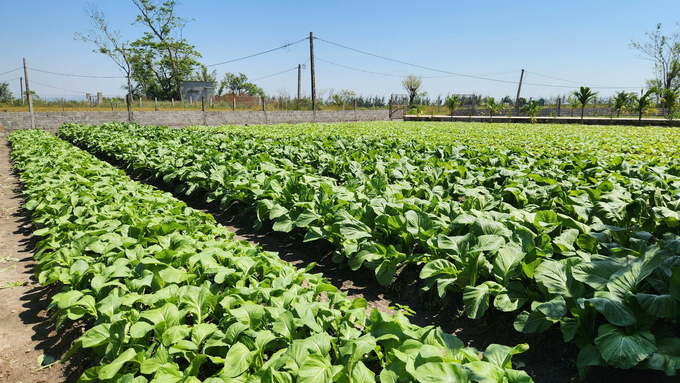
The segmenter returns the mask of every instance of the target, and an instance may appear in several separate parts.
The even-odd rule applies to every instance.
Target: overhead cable
[[[302,39],[291,43],[285,44],[281,46],[264,51],[250,55],[230,60],[214,64],[206,65],[206,67],[211,67],[221,65],[238,61],[258,56],[278,50],[287,48],[293,45],[297,44],[301,42],[309,39],[309,36]]]
[[[20,67],[12,70],[10,70],[6,72],[0,73],[0,76],[10,73],[14,72],[15,71],[23,69],[23,67]]]
[[[82,94],[86,94],[87,92],[76,91],[67,89],[60,88],[45,84],[32,80],[31,83],[32,84],[36,84],[44,86],[50,88],[64,91]]]
[[[261,77],[252,80],[250,81],[255,81],[271,77],[275,76],[292,71],[298,69],[297,65],[296,67],[285,70],[280,72],[265,76]]]
[[[454,76],[464,77],[477,79],[496,82],[505,83],[516,84],[516,81],[495,79],[481,76],[452,72],[407,62],[375,54],[326,40],[318,37],[313,37],[317,40],[333,45],[349,50],[377,58],[423,69],[448,74]],[[573,86],[560,85],[523,82],[523,85],[527,85],[557,88],[573,88]],[[593,88],[606,89],[622,89],[639,88],[637,87],[633,87],[593,86]]]
[[[398,77],[402,78],[407,76],[401,75],[384,73],[372,71],[367,70],[348,66],[329,61],[315,56],[315,60],[317,60],[348,69],[367,73],[380,75],[385,76],[394,77]],[[429,78],[443,78],[456,77],[456,75],[446,75],[442,76],[419,76],[419,77],[428,79]],[[488,76],[495,75],[499,75],[517,73],[521,71],[517,70],[515,71],[505,72],[492,74]]]
[[[124,76],[102,76],[88,75],[72,74],[60,73],[48,71],[32,68],[26,68],[34,71],[39,72],[55,75],[65,76],[70,77],[91,78],[110,79],[114,79],[127,78]]]

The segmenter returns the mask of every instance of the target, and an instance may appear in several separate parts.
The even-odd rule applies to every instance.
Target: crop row
[[[101,357],[100,364],[85,371],[80,381],[125,382],[333,382],[460,381],[530,382],[525,372],[512,370],[510,358],[527,347],[490,346],[481,354],[437,328],[413,326],[403,314],[387,315],[374,310],[368,316],[365,299],[349,300],[320,275],[308,273],[312,266],[299,270],[247,243],[232,241],[233,234],[216,224],[211,216],[192,210],[168,194],[131,181],[121,172],[45,132],[25,130],[13,133],[8,137],[13,146],[12,158],[20,174],[27,200],[26,207],[39,230],[34,234],[47,236],[36,245],[36,276],[43,285],[61,283],[61,291],[53,297],[52,308],[59,326],[67,320],[86,320],[92,325],[67,355],[82,347],[90,348]]]
[[[267,125],[229,125],[217,127],[196,126],[191,129],[208,132],[258,136],[272,138],[296,138],[303,136],[321,139],[330,136],[378,139],[392,138],[418,141],[436,145],[446,144],[463,145],[476,149],[491,149],[500,150],[516,147],[538,154],[542,153],[555,154],[569,152],[586,152],[600,156],[611,154],[615,155],[624,154],[639,158],[652,156],[658,160],[666,160],[677,154],[677,148],[680,143],[680,134],[677,130],[660,127],[607,126],[592,126],[557,124],[541,124],[535,125],[523,124],[450,122],[398,122],[374,121],[376,122],[319,124],[315,123]]]
[[[100,127],[64,126],[60,134],[95,151],[123,160],[139,171],[146,171],[188,193],[200,189],[225,206],[235,200],[255,206],[260,220],[274,220],[274,230],[290,231],[296,226],[306,231],[306,240],[324,238],[339,246],[337,262],[345,258],[353,269],[365,266],[375,269],[379,282],[389,284],[397,268],[406,263],[420,263],[425,284],[443,296],[447,291],[462,291],[468,315],[477,319],[489,308],[491,296],[496,309],[519,312],[515,327],[523,332],[541,332],[559,322],[565,341],[574,340],[582,349],[577,363],[583,373],[593,364],[610,364],[621,368],[648,367],[674,374],[680,365],[676,356],[680,341],[666,326],[678,316],[679,248],[678,235],[678,160],[670,159],[664,164],[636,161],[617,155],[607,159],[581,153],[555,158],[545,155],[534,157],[522,150],[481,150],[399,141],[288,138],[272,140],[113,124]]]

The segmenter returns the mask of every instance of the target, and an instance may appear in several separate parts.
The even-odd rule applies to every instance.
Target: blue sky
[[[226,2],[185,0],[178,7],[178,14],[195,20],[185,28],[185,36],[203,56],[201,61],[208,65],[256,53],[307,37],[311,30],[319,38],[397,60],[451,72],[486,77],[511,82],[505,83],[465,77],[426,78],[446,75],[365,55],[315,40],[317,92],[347,89],[363,95],[386,95],[402,92],[399,75],[423,75],[423,88],[432,98],[449,93],[479,93],[496,97],[515,96],[521,68],[526,70],[525,83],[559,85],[565,88],[523,85],[522,97],[549,97],[567,93],[581,85],[613,86],[617,89],[597,89],[604,96],[613,94],[620,87],[638,91],[652,75],[652,62],[639,59],[628,43],[645,39],[644,32],[653,30],[657,23],[662,23],[667,34],[680,30],[680,2],[676,0],[644,1],[487,1],[377,2],[355,1],[248,1]],[[109,76],[121,75],[116,66],[104,55],[92,53],[93,45],[74,40],[74,32],[84,32],[91,27],[84,11],[87,1],[72,0],[52,1],[36,0],[27,6],[20,2],[4,3],[0,29],[0,73],[20,67],[25,57],[29,67],[54,72]],[[82,97],[85,92],[121,95],[123,79],[89,79],[68,77],[30,71],[31,88],[43,97],[61,96]],[[254,79],[295,67],[309,59],[309,43],[305,42],[272,53],[233,63],[213,67],[221,80],[225,72],[242,73]],[[130,0],[89,0],[106,14],[113,29],[120,29],[125,39],[136,40],[144,31],[143,27],[131,25],[138,12]],[[296,94],[298,73],[293,71],[256,81],[269,94]],[[9,81],[14,94],[18,95],[20,70],[0,76],[0,82]],[[309,64],[302,76],[303,94],[310,94]],[[397,76],[385,76],[357,71],[330,64],[321,59],[345,66]],[[540,75],[574,81],[566,82]]]

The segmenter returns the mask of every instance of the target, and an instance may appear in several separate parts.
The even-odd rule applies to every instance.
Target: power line
[[[323,59],[316,56],[315,59],[316,60],[331,64],[336,66],[346,68],[352,70],[368,73],[373,74],[392,77],[398,77],[402,78],[405,76],[399,75],[389,74],[371,71],[351,67],[339,64],[329,61]]]
[[[576,81],[568,80],[550,76],[544,75],[537,73],[529,71],[525,71],[526,73],[530,73],[538,76],[552,79],[582,85],[588,85],[594,88],[603,89],[625,89],[640,88],[637,86],[633,86],[627,87],[629,86],[622,87],[604,86],[600,85],[585,83]]]
[[[34,71],[39,72],[55,75],[65,76],[70,77],[91,78],[109,79],[113,79],[126,78],[125,76],[98,76],[90,75],[70,74],[60,73],[47,71],[33,68],[26,68]]]
[[[265,76],[261,77],[252,80],[250,81],[255,81],[271,77],[285,73],[298,69],[297,66],[296,67],[285,70],[280,72]]]
[[[466,77],[498,82],[509,83],[515,84],[515,81],[501,80],[472,75],[464,74],[441,70],[429,67],[411,63],[406,62],[390,58],[367,52],[332,42],[316,37],[315,39],[346,49],[358,52],[367,55],[398,63],[419,68],[437,72],[444,73],[454,76]]]
[[[2,73],[0,73],[0,76],[10,73],[14,72],[15,71],[23,69],[23,67],[20,67],[15,69]]]
[[[464,77],[496,82],[516,84],[516,82],[507,80],[494,79],[486,77],[459,73],[442,70],[425,66],[394,59],[353,48],[317,37],[314,38],[317,40],[349,50],[385,60],[423,69],[448,74],[454,76]],[[573,88],[573,86],[560,85],[522,82],[524,83],[522,84],[535,86],[559,88]],[[607,89],[620,89],[639,88],[637,87],[621,87],[595,86],[592,88]]]
[[[31,84],[36,84],[44,86],[50,88],[64,91],[82,94],[84,94],[88,92],[75,91],[67,89],[60,88],[45,84],[40,83],[33,80],[31,80]]]
[[[352,70],[373,74],[392,77],[398,77],[402,78],[407,76],[404,75],[400,75],[384,73],[372,71],[367,70],[348,66],[322,59],[317,56],[315,59],[321,61],[337,66]],[[443,76],[419,76],[419,77],[428,79],[429,78],[445,78],[456,77],[456,75],[447,75]],[[515,70],[515,71],[504,72],[493,74],[487,76],[510,74],[515,73],[520,71]]]
[[[309,39],[309,36],[300,40],[296,41],[292,43],[288,43],[281,46],[264,51],[250,55],[230,60],[214,64],[206,65],[206,67],[211,67],[221,65],[238,61],[254,57],[289,47],[296,44]]]

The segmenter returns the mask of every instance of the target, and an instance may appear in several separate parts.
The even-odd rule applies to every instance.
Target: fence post
[[[212,95],[210,98],[210,107],[213,108],[214,108],[213,97]]]
[[[389,116],[390,120],[392,118],[393,102],[392,98],[390,98],[389,107]]]
[[[263,95],[262,97],[262,111],[265,112],[266,110],[266,99]]]
[[[557,99],[557,117],[560,117],[561,115],[561,99],[559,96]]]
[[[232,111],[235,111],[236,101],[236,96],[234,93],[234,96],[232,100]]]
[[[357,109],[357,101],[355,98],[354,103],[354,111],[358,110]]]
[[[174,107],[174,98],[171,98],[171,106]]]
[[[141,109],[142,105],[142,98],[140,95],[139,100],[139,106]]]

